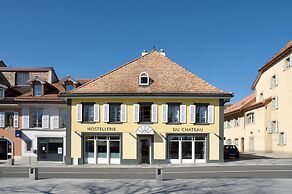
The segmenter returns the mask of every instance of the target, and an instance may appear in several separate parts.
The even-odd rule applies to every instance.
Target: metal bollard
[[[15,162],[15,159],[10,159],[9,162],[9,164],[13,166]]]
[[[156,181],[163,181],[163,173],[162,168],[156,168]]]
[[[29,179],[32,180],[37,180],[38,178],[38,168],[29,168]]]

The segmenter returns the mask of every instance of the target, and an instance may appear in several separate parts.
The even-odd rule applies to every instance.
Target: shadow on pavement
[[[250,154],[242,154],[241,152],[239,159],[233,158],[229,158],[224,160],[224,162],[229,162],[240,161],[251,160],[266,159],[278,159],[274,157],[269,157],[260,155]]]

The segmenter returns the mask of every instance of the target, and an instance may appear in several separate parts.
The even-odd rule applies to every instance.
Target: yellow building
[[[62,94],[70,106],[71,119],[67,132],[67,151],[65,160],[67,164],[81,164],[85,163],[100,164],[136,164],[147,163],[151,164],[174,163],[192,163],[218,161],[223,161],[223,118],[224,103],[230,99],[232,95],[213,86],[185,69],[165,56],[165,51],[159,51],[143,52],[141,56],[107,73],[68,93]]]
[[[225,128],[224,132],[225,138],[225,144],[233,144],[238,145],[240,152],[268,152],[292,154],[292,135],[291,131],[292,125],[290,115],[292,115],[292,89],[291,85],[292,71],[291,67],[292,49],[292,41],[291,41],[286,45],[270,60],[260,68],[257,76],[252,86],[254,92],[225,110]]]

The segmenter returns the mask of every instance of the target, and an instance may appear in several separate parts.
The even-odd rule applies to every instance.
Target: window
[[[16,85],[27,85],[27,83],[29,79],[29,73],[27,72],[17,72],[16,75]]]
[[[250,113],[246,115],[246,122],[247,124],[251,124],[255,123],[254,113]]]
[[[234,143],[238,148],[239,143],[238,138],[235,138]]]
[[[42,125],[43,109],[32,109],[32,113],[30,119],[31,117],[31,121],[30,123],[32,128],[41,128],[42,126]]]
[[[260,101],[263,101],[264,98],[263,93],[260,93]]]
[[[178,104],[168,104],[168,123],[179,123],[180,121],[179,117],[180,111],[180,105]]]
[[[36,96],[42,96],[42,84],[39,82],[35,82],[33,86],[33,95]]]
[[[240,126],[240,122],[239,118],[235,118],[237,119],[234,119],[234,126],[236,127]]]
[[[280,132],[279,134],[278,145],[286,145],[286,133],[284,132]]]
[[[71,82],[65,84],[65,89],[66,91],[70,91],[74,89],[74,84]]]
[[[279,105],[279,101],[278,97],[273,97],[272,100],[273,109],[276,110],[277,110]]]
[[[288,58],[286,58],[284,66],[284,71],[289,68],[291,67],[291,60],[289,56]]]
[[[83,115],[82,113],[83,117],[83,122],[93,122],[94,120],[94,104],[92,103],[88,104],[83,104]]]
[[[121,122],[120,118],[121,114],[121,105],[120,103],[118,104],[109,104],[109,121],[110,123]]]
[[[205,105],[196,105],[196,122],[200,124],[208,123],[207,122],[207,114],[208,106],[207,104]]]
[[[150,81],[148,73],[144,72],[142,72],[139,77],[139,85],[144,85],[145,86],[149,85],[149,81]]]
[[[66,128],[67,113],[67,110],[65,109],[60,109],[59,122],[60,128]]]
[[[4,98],[5,96],[5,89],[4,88],[0,88],[0,98]]]
[[[271,128],[272,132],[273,132],[277,133],[278,131],[278,121],[275,120],[271,122]]]
[[[271,89],[276,87],[277,85],[278,87],[278,79],[277,75],[273,75],[271,78],[271,86],[270,87]]]
[[[5,127],[12,128],[13,126],[14,116],[14,112],[6,112],[5,115]]]
[[[144,104],[140,104],[140,122],[143,122],[141,123],[145,122],[148,123],[146,122],[151,122],[151,105],[150,103],[146,103]]]

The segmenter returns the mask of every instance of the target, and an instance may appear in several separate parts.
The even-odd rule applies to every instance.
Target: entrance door
[[[249,150],[250,152],[254,152],[254,137],[250,137],[249,140]]]
[[[140,146],[141,144],[141,163],[151,164],[150,163],[150,139],[141,139],[140,144],[141,142]]]
[[[241,152],[244,152],[244,138],[241,138]]]
[[[7,142],[9,141],[5,140],[0,140],[0,160],[7,160],[8,159],[7,156],[7,150],[8,152],[7,146]]]

